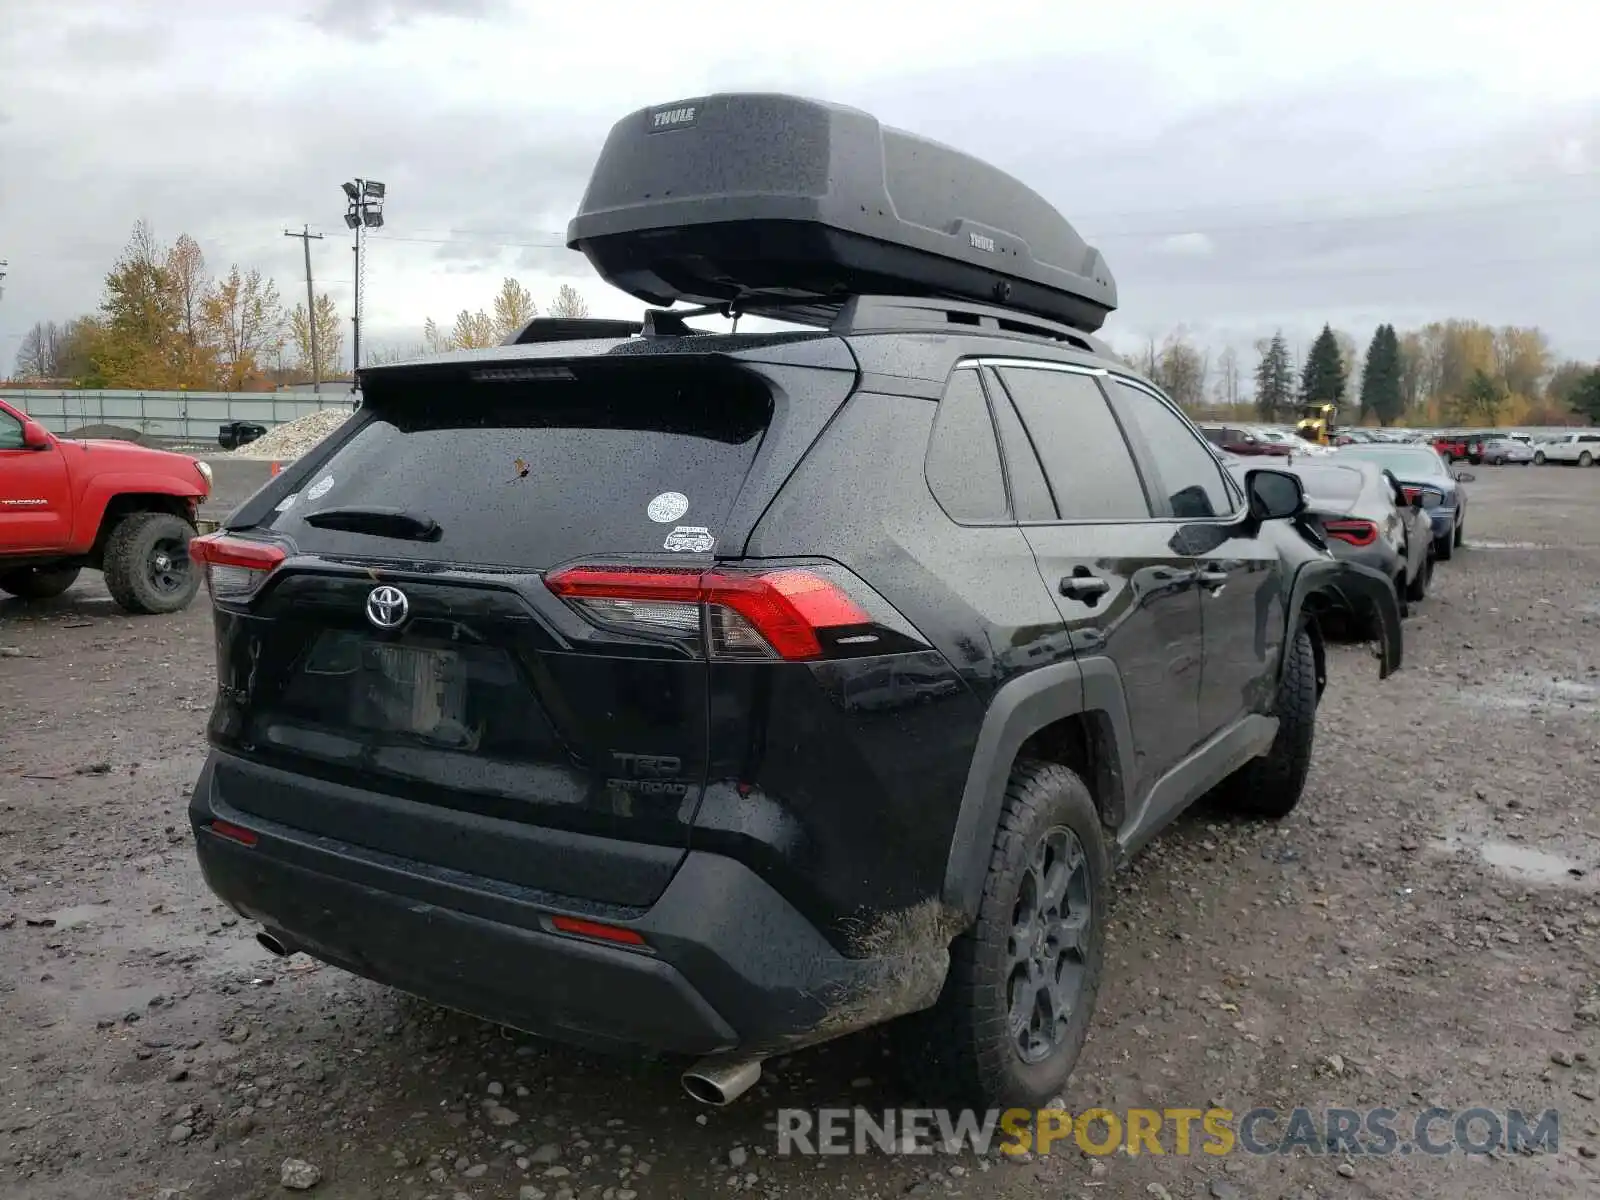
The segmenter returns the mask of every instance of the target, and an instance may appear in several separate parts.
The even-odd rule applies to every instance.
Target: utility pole
[[[312,366],[314,393],[320,394],[320,358],[317,327],[318,323],[309,250],[309,241],[313,239],[322,240],[323,234],[309,235],[309,225],[304,225],[301,233],[284,230],[284,236],[302,239],[303,243],[307,297],[307,318]]]
[[[8,260],[0,259],[0,283],[2,283],[7,274]],[[3,286],[0,286],[0,298],[3,298],[4,290]]]

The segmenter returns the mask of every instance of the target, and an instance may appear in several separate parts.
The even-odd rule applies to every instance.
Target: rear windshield
[[[1331,467],[1325,469],[1303,468],[1298,472],[1309,497],[1320,500],[1346,502],[1353,501],[1360,493],[1362,486],[1362,473],[1355,469]]]
[[[1388,469],[1399,477],[1445,477],[1448,473],[1441,459],[1433,451],[1395,446],[1357,446],[1342,447],[1339,451],[1340,456],[1359,459],[1375,463]]]
[[[389,558],[537,570],[586,555],[704,551],[712,547],[745,479],[771,416],[771,396],[762,383],[748,376],[705,370],[639,373],[585,381],[449,384],[395,396],[373,396],[369,420],[268,523],[305,551],[356,557]],[[331,509],[401,509],[438,523],[438,540],[416,540],[319,527],[306,518]]]

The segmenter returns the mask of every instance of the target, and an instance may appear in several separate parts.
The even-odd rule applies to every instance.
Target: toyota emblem
[[[366,613],[372,624],[380,629],[396,629],[405,622],[409,611],[409,601],[402,591],[390,585],[381,585],[370,592],[366,602]]]

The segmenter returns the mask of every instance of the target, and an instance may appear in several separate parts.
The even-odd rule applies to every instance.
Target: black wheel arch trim
[[[977,740],[951,840],[942,893],[943,902],[972,919],[978,912],[988,863],[1008,781],[1020,750],[1031,736],[1058,721],[1075,716],[1095,717],[1103,723],[1113,750],[1097,781],[1086,779],[1104,819],[1111,824],[1120,823],[1127,808],[1127,789],[1136,775],[1131,727],[1119,672],[1110,658],[1091,657],[1040,667],[1004,684],[992,697]]]
[[[1287,611],[1287,632],[1294,632],[1307,620],[1306,601],[1313,596],[1328,597],[1370,620],[1370,628],[1377,638],[1380,679],[1386,679],[1401,667],[1403,660],[1403,632],[1400,600],[1393,581],[1377,569],[1342,560],[1320,560],[1307,563],[1296,574]],[[1280,679],[1287,666],[1288,655],[1280,655],[1278,670]],[[1319,654],[1319,676],[1323,675],[1325,658]],[[1313,638],[1314,649],[1319,650],[1320,630]]]

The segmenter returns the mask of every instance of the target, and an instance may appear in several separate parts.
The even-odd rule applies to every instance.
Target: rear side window
[[[1171,515],[1180,519],[1199,519],[1227,515],[1235,506],[1216,457],[1180,417],[1152,394],[1116,381],[1111,389],[1119,415],[1137,434],[1159,479]]]
[[[0,449],[23,449],[22,422],[4,410],[0,410]]]
[[[398,394],[373,391],[368,422],[314,474],[270,526],[310,552],[539,570],[586,555],[703,552],[716,546],[766,430],[772,411],[771,395],[757,379],[728,371],[672,369],[661,363],[652,372],[601,371],[586,379],[516,383],[419,383]],[[437,540],[412,540],[324,527],[306,520],[330,509],[400,509],[431,519],[441,527]]]
[[[949,516],[958,523],[979,523],[1004,520],[1008,517],[1005,481],[989,407],[975,368],[957,369],[938,407],[925,467],[929,488]]]
[[[1117,422],[1093,377],[1071,372],[1032,368],[1003,368],[998,371],[1041,462],[1061,518],[1070,521],[1104,521],[1149,519],[1150,507],[1130,451]]]

